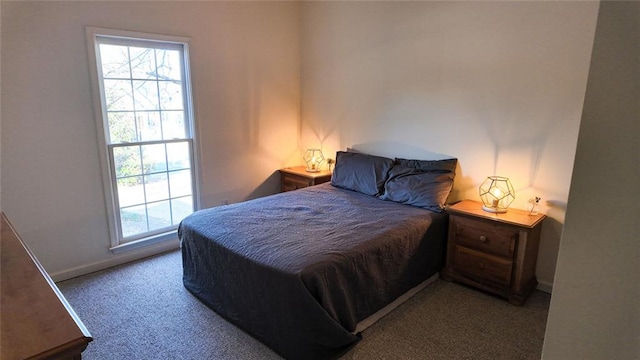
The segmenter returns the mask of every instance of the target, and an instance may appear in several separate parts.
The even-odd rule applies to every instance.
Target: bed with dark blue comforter
[[[184,219],[179,228],[184,270],[184,286],[200,300],[219,314],[288,359],[338,358],[359,340],[359,334],[353,334],[357,323],[377,311],[440,270],[443,264],[447,221],[446,215],[418,207],[382,200],[377,197],[337,187],[329,183],[235,204],[198,211]]]
[[[317,359],[338,357],[358,341],[357,324],[392,302],[436,273],[443,266],[447,227],[447,216],[441,212],[452,187],[457,159],[429,160],[393,159],[354,152],[338,152],[331,183],[279,194],[242,203],[198,211],[182,221],[178,232],[182,248],[185,287],[216,312],[252,335],[286,358],[293,359]]]

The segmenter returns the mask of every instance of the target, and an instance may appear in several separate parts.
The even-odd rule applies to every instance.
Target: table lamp
[[[320,166],[324,160],[324,157],[320,149],[310,148],[305,151],[303,158],[307,165],[306,172],[320,172]]]
[[[497,213],[505,213],[510,204],[515,200],[515,192],[508,178],[499,176],[488,176],[479,187],[480,197],[483,203],[483,210],[488,212]]]

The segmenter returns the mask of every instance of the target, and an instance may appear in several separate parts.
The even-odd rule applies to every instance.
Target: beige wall
[[[154,2],[2,2],[2,117],[2,207],[51,273],[104,266],[142,255],[134,252],[117,258],[108,251],[107,223],[98,163],[94,114],[91,106],[89,72],[83,26],[90,25],[192,37],[191,48],[195,101],[200,137],[202,207],[207,207],[268,194],[277,190],[276,168],[299,163],[299,148],[322,146],[327,157],[350,145],[388,156],[429,157],[435,153],[459,157],[460,166],[452,200],[477,197],[477,186],[488,174],[510,176],[518,194],[514,207],[526,207],[529,197],[543,196],[543,211],[550,215],[544,226],[537,273],[543,289],[551,289],[563,224],[598,7],[598,2],[442,2]]]
[[[543,197],[542,210],[550,216],[543,227],[537,274],[543,288],[549,290],[552,283],[566,205],[598,8],[598,2],[305,2],[302,7],[302,123],[301,146],[321,146],[327,155],[350,146],[389,156],[428,157],[430,152],[458,157],[460,164],[452,200],[467,198],[478,199],[477,188],[487,175],[502,175],[510,178],[516,190],[515,208],[525,208],[529,198],[537,195]]]
[[[601,2],[577,149],[567,212],[543,350],[543,359],[640,359],[640,217],[640,141],[640,2]]]
[[[110,245],[101,178],[84,27],[94,26],[190,37],[191,64],[195,107],[200,145],[202,207],[218,206],[224,201],[235,202],[275,192],[279,185],[274,172],[281,167],[298,163],[300,57],[299,44],[299,4],[291,2],[1,2],[1,14],[2,40],[1,48],[2,96],[2,208],[47,270],[59,279],[145,255],[162,249],[158,248],[114,256],[108,249]]]

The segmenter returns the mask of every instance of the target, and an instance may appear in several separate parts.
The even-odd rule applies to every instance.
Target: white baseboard
[[[553,283],[545,281],[538,280],[538,284],[536,288],[537,289],[544,292],[551,294],[552,292]]]
[[[129,262],[137,260],[179,248],[179,242],[176,238],[171,240],[165,241],[153,245],[128,252],[119,254],[111,258],[89,264],[83,265],[73,268],[50,274],[50,277],[56,282],[62,281],[94,272],[102,270]]]

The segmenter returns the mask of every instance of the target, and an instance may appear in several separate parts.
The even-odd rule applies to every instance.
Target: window
[[[135,247],[139,245],[174,237],[177,226],[182,219],[197,208],[197,191],[194,161],[194,131],[189,78],[188,46],[187,39],[93,28],[87,28],[90,49],[95,50],[91,57],[95,62],[94,87],[99,90],[98,138],[102,145],[101,153],[103,165],[105,192],[109,209],[109,219],[112,235],[112,250]]]

